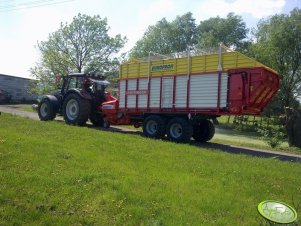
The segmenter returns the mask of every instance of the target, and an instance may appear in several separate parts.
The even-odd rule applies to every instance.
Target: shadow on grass
[[[301,163],[301,156],[287,153],[283,153],[279,152],[262,150],[253,148],[248,148],[222,144],[209,142],[204,143],[200,143],[193,141],[192,140],[192,145],[199,147],[213,149],[229,153],[236,154],[244,154],[253,156],[258,157],[272,158],[282,160],[284,161],[299,162]]]
[[[285,161],[297,162],[301,162],[301,156],[287,153],[276,152],[250,148],[241,147],[216,143],[210,142],[200,143],[193,140],[191,140],[189,144],[190,145],[202,148],[209,149],[213,149],[224,152],[235,154],[244,154],[253,156],[258,157],[273,158]],[[116,132],[125,134],[129,134],[143,136],[143,134],[141,131],[137,130],[127,129],[129,128],[112,127],[108,128],[96,127],[90,124],[87,124],[87,127],[93,129],[104,131]],[[161,140],[168,141],[167,137],[166,137]],[[235,133],[231,135],[235,136]]]
[[[88,128],[94,129],[102,131],[116,132],[120,133],[129,134],[133,134],[142,136],[144,134],[141,131],[137,130],[138,131],[134,130],[125,128],[123,128],[112,126],[108,128],[106,128],[94,126],[91,124],[89,123],[85,126]]]

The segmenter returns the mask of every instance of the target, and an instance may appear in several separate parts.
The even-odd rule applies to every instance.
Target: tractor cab
[[[89,73],[73,73],[66,76],[62,77],[63,81],[62,87],[59,91],[52,94],[43,96],[43,97],[38,107],[38,111],[40,119],[45,121],[54,119],[57,113],[63,115],[66,123],[80,125],[85,124],[88,119],[95,125],[103,126],[103,114],[101,110],[101,104],[111,99],[111,95],[106,92],[106,88],[110,83],[105,80],[104,76],[101,76]]]
[[[90,95],[92,99],[95,98],[97,99],[99,104],[100,103],[104,102],[107,100],[106,95],[106,90],[107,86],[111,83],[105,80],[103,76],[98,76],[93,74],[87,73],[73,73],[63,77],[63,83],[62,87],[60,91],[61,96],[65,96],[68,92],[70,92],[74,91],[79,92],[83,95]]]

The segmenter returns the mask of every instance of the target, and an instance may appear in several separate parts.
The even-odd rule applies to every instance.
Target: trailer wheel
[[[177,142],[188,142],[190,139],[193,133],[193,128],[191,124],[186,119],[178,117],[171,119],[167,126],[167,137],[171,140]]]
[[[198,124],[193,126],[193,138],[198,142],[206,142],[212,139],[215,133],[215,128],[211,121],[207,120],[201,120]]]
[[[67,96],[63,104],[63,113],[64,119],[67,124],[78,125],[84,125],[87,121],[89,117],[91,108],[91,105],[89,101],[80,97],[79,95],[72,93]]]
[[[152,116],[148,116],[144,121],[143,126],[143,134],[148,137],[155,138],[161,138],[165,136],[165,120],[161,117],[157,115],[150,115]]]
[[[54,112],[54,107],[48,99],[44,99],[39,103],[38,108],[38,115],[40,119],[40,120],[44,121],[53,120],[55,118],[56,114],[55,110]]]

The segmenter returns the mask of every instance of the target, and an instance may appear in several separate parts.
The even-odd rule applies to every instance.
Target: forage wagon
[[[118,98],[113,97],[110,93],[105,91],[108,83],[104,80],[88,74],[78,74],[78,82],[69,90],[67,78],[64,90],[55,96],[51,95],[45,96],[39,104],[39,115],[44,115],[61,113],[68,124],[83,124],[90,118],[94,124],[103,125],[133,125],[137,127],[142,126],[144,135],[155,138],[163,138],[166,134],[169,139],[178,142],[188,141],[192,137],[197,141],[204,142],[210,140],[214,135],[215,130],[213,122],[222,115],[259,115],[270,101],[279,88],[279,76],[276,71],[238,52],[229,49],[221,45],[217,51],[211,51],[189,50],[185,52],[166,55],[150,53],[148,57],[128,61],[120,65],[120,73],[118,87]],[[39,117],[43,120],[48,120],[48,117]]]

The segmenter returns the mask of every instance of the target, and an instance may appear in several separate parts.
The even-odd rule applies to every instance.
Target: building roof
[[[38,79],[30,78],[26,78],[17,76],[2,74],[0,74],[0,76],[14,78],[28,80],[36,80]]]

